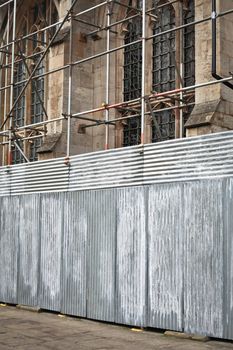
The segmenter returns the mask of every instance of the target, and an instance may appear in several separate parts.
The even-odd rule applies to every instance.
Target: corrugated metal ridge
[[[162,169],[166,168],[166,164],[170,168],[173,164],[177,167],[183,165],[187,167],[193,164],[197,164],[197,159],[200,163],[200,161],[206,161],[214,163],[223,160],[231,162],[233,154],[233,150],[226,155],[226,150],[218,152],[214,152],[209,157],[209,154],[202,154],[198,157],[191,158],[191,156],[186,159],[182,157],[172,156],[174,157],[164,157],[162,156],[158,158],[153,157],[153,155],[149,156],[148,157],[146,153],[143,157],[137,157],[134,159],[126,159],[128,166],[134,167],[138,167],[142,165],[146,168],[149,165],[154,165],[157,169],[162,166]],[[103,174],[103,171],[109,171],[112,169],[116,169],[116,166],[122,165],[122,161],[113,161],[110,163],[106,163],[103,170],[103,164],[107,162],[104,159],[94,164],[87,164],[86,166],[82,166],[82,164],[72,164],[72,169],[77,169],[80,173],[84,170],[85,172],[89,170],[95,170],[95,173],[99,171]],[[177,161],[179,161],[179,165],[177,165]]]
[[[228,132],[166,141],[154,144],[140,145],[123,148],[78,155],[70,157],[70,162],[68,166],[62,158],[2,167],[0,170],[0,196],[30,193],[67,191],[130,186],[172,182],[188,181],[200,179],[204,179],[228,177],[233,175],[233,131]]]
[[[117,149],[118,154],[116,159],[116,154],[112,153],[109,151],[103,151],[99,154],[94,153],[87,156],[75,156],[71,157],[72,164],[79,163],[79,162],[84,165],[87,163],[90,164],[93,162],[99,161],[100,159],[109,160],[115,160],[115,162],[119,162],[121,158],[122,159],[129,156],[136,157],[139,155],[146,155],[153,154],[154,156],[159,155],[159,156],[168,155],[181,154],[179,155],[185,154],[189,151],[192,152],[203,153],[203,150],[209,151],[217,149],[221,149],[228,148],[232,143],[232,137],[226,140],[224,139],[217,140],[214,142],[208,142],[196,144],[190,144],[185,147],[181,145],[178,147],[174,146],[173,148],[169,147],[165,148],[158,148],[156,144],[151,144],[147,147],[149,145],[142,146],[140,145],[133,149],[126,152],[124,152],[124,149]]]
[[[175,139],[178,141],[174,143],[174,140],[164,141],[162,142],[143,145],[144,146],[140,145],[123,148],[119,148],[105,151],[96,152],[74,156],[70,157],[73,162],[81,160],[83,161],[88,160],[88,161],[97,159],[101,156],[108,157],[114,157],[116,152],[117,154],[120,150],[122,157],[129,153],[136,154],[139,152],[145,151],[149,152],[151,150],[156,153],[161,154],[164,149],[166,152],[173,151],[181,149],[195,149],[201,148],[205,146],[211,147],[212,146],[217,146],[221,143],[229,144],[232,142],[233,134],[230,135],[223,135],[220,137],[211,138],[204,140],[201,137],[200,139],[190,138],[194,142],[186,142],[185,139]],[[228,132],[225,133],[228,134]]]

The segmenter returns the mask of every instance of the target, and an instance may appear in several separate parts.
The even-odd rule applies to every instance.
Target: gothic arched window
[[[153,91],[158,92],[162,92],[172,90],[176,88],[176,69],[180,69],[176,65],[176,49],[175,44],[177,39],[180,40],[180,31],[173,31],[154,38],[153,43]],[[184,87],[196,84],[195,83],[195,35],[194,26],[188,26],[183,31],[183,57],[184,75],[181,77]],[[152,142],[156,142],[175,138],[176,130],[174,110],[165,110],[154,114],[152,122]],[[175,22],[176,14],[173,5],[164,1],[154,0],[155,14],[157,17],[154,27],[154,34],[166,31],[175,27]],[[182,3],[183,7],[183,23],[186,24],[194,21],[195,15],[195,11],[194,0],[186,0]],[[183,108],[183,122],[186,122],[191,113],[193,106]],[[192,95],[186,98],[185,102],[188,104],[194,101],[194,96]],[[164,108],[169,108],[171,104],[162,103],[158,106]]]
[[[153,64],[152,81],[153,91],[158,93],[175,89],[176,84],[175,63],[175,49],[176,36],[175,31],[155,37],[153,40]],[[152,142],[156,142],[171,139],[175,137],[175,120],[173,112],[169,110],[165,110],[156,114],[152,121]],[[154,0],[155,13],[157,18],[153,30],[153,34],[157,34],[173,28],[175,27],[175,12],[173,6],[170,4],[163,5],[160,0]],[[165,105],[161,104],[161,107],[168,107]]]
[[[43,121],[44,117],[43,102],[44,104],[44,91],[45,85],[44,76],[36,78],[32,83],[31,90],[31,123],[37,123]],[[33,27],[31,31],[33,32],[46,26],[46,17],[47,7],[46,0],[36,3],[33,9]],[[46,44],[46,37],[45,32],[41,32],[34,35],[32,43],[33,63],[33,68],[36,66],[40,59]],[[39,138],[30,143],[30,161],[34,161],[38,159],[37,150],[41,145],[41,138]],[[44,61],[42,61],[36,71],[34,76],[38,76],[44,73],[45,70]]]
[[[52,23],[56,22],[58,18],[58,14],[55,6],[51,0],[40,0],[34,2],[30,7],[25,5],[24,23],[23,30],[17,27],[17,36],[19,37],[27,34],[27,32],[35,34],[27,39],[22,39],[16,50],[17,54],[17,58],[14,69],[14,100],[16,100],[24,87],[24,83],[18,83],[23,80],[27,79],[38,63],[47,45],[47,43],[54,33],[55,28],[45,32],[40,30]],[[42,122],[45,118],[46,102],[44,97],[45,93],[45,80],[44,76],[40,76],[45,72],[45,60],[43,60],[33,75],[37,78],[32,79],[28,87],[21,98],[16,105],[13,114],[13,127],[19,127],[25,124],[37,123]],[[36,138],[29,141],[29,146],[18,138],[17,143],[31,161],[35,161],[38,159],[37,150],[41,146],[42,138]],[[24,158],[20,152],[19,147],[16,146],[12,148],[12,160],[14,164],[24,162]],[[31,57],[29,59],[22,59],[22,55]]]
[[[195,26],[193,25],[184,29],[184,87],[195,85]],[[185,7],[183,16],[184,20],[184,24],[190,23],[195,20],[195,7],[194,0],[189,0]],[[188,106],[184,111],[184,122],[186,122],[190,115],[193,109],[193,106]],[[188,98],[187,102],[194,102],[196,96],[192,95]]]
[[[16,49],[17,54],[16,61],[14,67],[14,81],[13,98],[14,102],[20,94],[25,84],[20,82],[26,79],[26,68],[24,63],[22,59],[22,54],[26,53],[26,41],[22,41],[18,44],[17,51]],[[25,123],[26,99],[25,92],[16,105],[13,112],[13,116],[12,120],[13,126],[20,127],[24,125]],[[23,141],[18,140],[13,143],[12,154],[12,160],[14,164],[22,163],[24,160],[23,156],[19,149],[19,148],[23,149]],[[20,32],[21,36],[26,35],[26,25],[25,20],[22,26],[20,26],[24,29]],[[14,143],[17,142],[17,145]]]
[[[142,47],[141,43],[137,43],[126,47],[124,50],[124,89],[123,93],[124,97],[124,101],[128,101],[137,98],[141,96],[141,87],[142,65]],[[135,145],[140,143],[141,133],[141,121],[140,117],[136,117],[128,119],[124,123],[124,131],[123,146],[128,146]],[[128,44],[137,40],[141,38],[142,34],[142,26],[141,17],[136,17],[136,18],[129,20],[126,30],[124,41],[125,44]],[[137,13],[134,10],[128,10],[127,16]],[[136,8],[141,8],[141,1],[138,0],[136,4]],[[129,6],[132,7],[133,3],[132,1],[133,0],[129,1]]]

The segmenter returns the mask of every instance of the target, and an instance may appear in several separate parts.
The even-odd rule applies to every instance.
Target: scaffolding
[[[131,118],[141,118],[141,134],[140,141],[143,146],[145,142],[145,126],[147,117],[153,118],[156,128],[156,116],[158,112],[175,110],[175,116],[178,120],[180,129],[179,137],[183,137],[184,121],[183,110],[194,105],[195,101],[189,99],[195,95],[196,89],[217,84],[224,84],[232,89],[232,74],[223,78],[216,73],[216,25],[217,19],[233,13],[233,9],[219,13],[216,12],[216,0],[212,0],[212,13],[206,18],[179,25],[167,30],[148,36],[146,25],[148,20],[157,21],[154,13],[155,7],[148,8],[148,0],[142,0],[140,8],[134,8],[133,14],[116,21],[112,21],[112,12],[114,4],[132,10],[132,6],[127,5],[119,0],[106,0],[78,12],[74,11],[79,1],[74,0],[64,18],[37,30],[18,37],[16,32],[17,10],[20,0],[0,1],[0,11],[6,10],[5,21],[6,34],[0,48],[0,54],[4,55],[4,61],[0,67],[1,71],[5,73],[4,85],[0,87],[2,122],[0,126],[1,146],[8,151],[7,165],[12,165],[12,148],[16,147],[26,162],[30,162],[19,142],[45,138],[47,130],[46,125],[64,120],[67,124],[67,143],[66,158],[70,158],[70,143],[72,128],[71,119],[75,118],[87,122],[82,128],[89,128],[105,126],[105,149],[109,149],[109,126]],[[169,33],[181,32],[188,28],[212,21],[212,72],[213,80],[189,86],[184,86],[183,61],[177,68],[180,81],[179,87],[169,91],[146,93],[146,49],[148,44],[156,38]],[[44,120],[38,122],[26,123],[22,125],[14,125],[13,120],[14,109],[22,98],[30,83],[35,82],[39,79],[59,72],[60,71],[68,71],[67,113],[62,113],[58,118],[50,119],[43,100],[35,84],[35,93],[38,97],[44,116]],[[141,95],[136,98],[113,103],[110,99],[110,81],[111,55],[137,44],[141,44]],[[74,67],[105,56],[106,58],[105,101],[101,106],[87,110],[82,110],[72,113],[72,106],[73,93],[72,88]],[[106,49],[94,55],[77,60],[73,60],[73,25],[74,21],[89,25],[95,29],[86,34],[87,38],[99,35],[102,31],[106,31]],[[48,54],[51,47],[65,25],[69,25],[69,63],[53,69],[48,69],[38,74],[38,70]],[[117,26],[126,24],[131,18],[141,18],[141,37],[129,43],[112,47],[111,42],[111,33],[115,33]],[[22,43],[33,39],[34,35],[50,33],[54,31],[43,50],[32,55],[25,55],[21,49]],[[85,21],[82,16],[101,8],[105,8],[106,19],[105,24],[101,26]],[[15,81],[15,67],[21,61],[26,71],[25,78],[19,81]],[[128,114],[113,118],[109,115],[111,110],[127,110]],[[34,56],[39,55],[35,65],[31,71],[28,67],[28,61]],[[104,115],[103,121],[89,116],[102,111]],[[180,0],[171,0],[157,6],[162,7],[180,2]],[[14,89],[20,86],[18,97],[14,98]],[[168,102],[168,106],[160,107],[163,101]],[[9,109],[6,102],[9,97]]]

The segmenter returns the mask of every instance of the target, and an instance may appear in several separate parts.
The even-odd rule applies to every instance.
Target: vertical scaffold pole
[[[11,114],[9,117],[9,136],[8,155],[8,165],[12,165],[12,134],[13,118],[12,113],[13,113],[14,93],[14,76],[15,50],[16,30],[16,14],[17,4],[17,0],[14,0],[13,5],[13,17],[12,36],[12,50],[11,55],[12,53],[11,64],[11,68],[10,97],[10,108]]]
[[[181,90],[184,86],[184,31],[185,30],[181,29],[179,34],[180,36],[180,82],[179,87]],[[181,91],[180,94],[180,107],[179,111],[180,117],[180,128],[179,137],[182,138],[184,133],[184,124],[183,107],[182,109],[183,103],[183,91]],[[183,7],[183,3],[180,3],[180,24],[182,25],[184,24]]]
[[[8,4],[7,15],[7,25],[6,44],[9,45],[10,35],[10,4]],[[8,91],[6,90],[4,90],[4,111],[3,109],[4,121],[7,117],[7,107]],[[8,69],[5,69],[5,85],[9,84],[8,83]],[[3,145],[3,154],[2,152],[3,165],[5,165],[5,156],[6,156],[5,152],[5,148]],[[9,63],[9,53],[7,53],[6,56],[6,65],[10,64]],[[4,125],[4,129],[2,130],[6,131],[6,125]],[[5,137],[4,136],[3,141],[7,141]],[[7,46],[7,50],[9,50],[9,46]]]
[[[145,140],[144,140],[145,120],[145,70],[146,50],[146,0],[142,0],[142,76],[141,95],[142,99],[141,100],[141,144],[144,144]]]
[[[105,101],[106,105],[108,105],[110,101],[109,102],[110,74],[110,55],[108,52],[106,55],[106,94]],[[111,13],[110,4],[107,4],[107,32],[106,30],[107,47],[106,46],[107,53],[110,49],[110,33],[111,17]],[[109,149],[109,124],[106,124],[105,129],[105,148],[106,150]],[[109,121],[109,109],[106,109],[105,114],[105,120],[108,121]]]
[[[70,25],[70,35],[69,54],[69,72],[68,91],[68,102],[67,115],[68,113],[67,120],[67,153],[66,155],[68,159],[70,155],[71,133],[71,121],[72,101],[72,84],[73,78],[72,80],[73,70],[72,62],[73,56],[73,12],[71,12]]]

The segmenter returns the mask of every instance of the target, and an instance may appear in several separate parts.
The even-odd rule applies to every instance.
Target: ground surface
[[[81,320],[76,318],[60,317],[56,314],[44,313],[35,313],[19,310],[13,307],[0,307],[0,350],[7,350],[11,349],[24,350],[40,350],[45,349],[52,350],[71,350],[75,349],[80,350],[112,350],[116,349],[125,350],[160,350],[164,349],[171,350],[226,350],[233,349],[233,343],[212,341],[205,343],[170,337],[166,337],[161,333],[142,331],[144,332],[136,332],[126,327],[117,326],[85,320]]]

